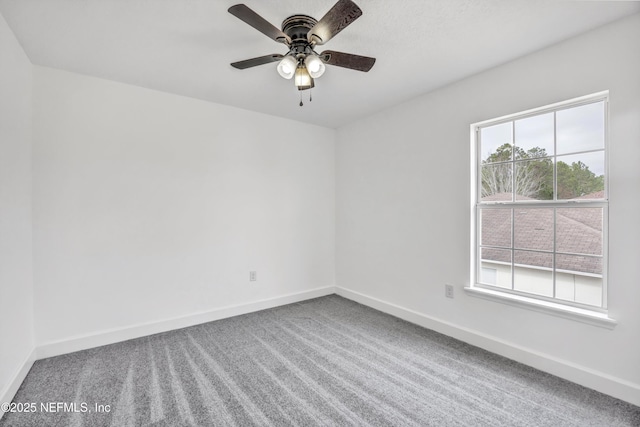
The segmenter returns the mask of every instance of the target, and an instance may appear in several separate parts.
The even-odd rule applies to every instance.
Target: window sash
[[[605,313],[607,312],[608,243],[608,203],[604,201],[587,201],[589,202],[574,203],[556,202],[551,204],[547,203],[521,203],[515,202],[486,205],[477,205],[475,211],[476,224],[475,229],[475,259],[474,286],[527,297]],[[482,232],[481,217],[481,210],[513,210],[511,209],[538,207],[549,208],[553,207],[563,209],[595,207],[602,208],[603,215],[602,242],[602,255],[597,255],[557,250],[556,233],[556,221],[554,217],[553,250],[545,250],[515,247],[515,222],[512,215],[511,222],[511,237],[510,246],[505,246],[486,244],[481,244],[480,238]],[[562,269],[558,269],[555,261],[556,255],[581,256],[592,258],[598,258],[602,260],[602,269],[601,306],[578,302],[555,297],[549,297],[542,295],[521,291],[514,289],[514,268],[518,266],[514,258],[515,251],[522,251],[552,255],[554,259],[553,267],[549,269],[552,273],[553,294],[556,295],[556,273],[566,273]],[[482,266],[482,248],[503,250],[511,252],[511,260],[508,264],[511,269],[511,289],[480,282]],[[589,273],[585,273],[580,276],[591,277]]]

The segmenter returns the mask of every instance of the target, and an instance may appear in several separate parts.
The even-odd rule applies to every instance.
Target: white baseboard
[[[40,359],[92,348],[187,327],[212,321],[244,314],[310,299],[335,293],[335,286],[330,286],[251,302],[237,305],[223,307],[209,311],[155,322],[140,324],[124,328],[101,331],[97,333],[73,337],[68,339],[40,344],[37,348],[37,358]]]
[[[22,364],[17,370],[13,378],[5,388],[0,393],[0,403],[11,402],[13,399],[20,386],[23,382],[36,359],[36,349],[34,348],[30,353]],[[4,412],[0,410],[0,420],[4,414]]]
[[[511,343],[489,335],[467,328],[462,327],[364,294],[341,287],[336,287],[336,294],[391,315],[457,339],[548,373],[636,405],[640,407],[640,385],[564,360]]]

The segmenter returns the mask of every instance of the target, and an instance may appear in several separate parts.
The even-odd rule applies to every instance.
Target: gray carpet
[[[35,413],[7,413],[0,422],[1,426],[208,426],[291,425],[484,426],[640,426],[640,408],[514,362],[337,296],[334,295],[89,350],[37,361],[16,395],[15,402],[37,404]],[[95,412],[95,404],[109,406],[110,412]],[[58,412],[45,412],[40,406],[42,402],[54,408]],[[56,406],[57,402],[77,405],[73,407]]]

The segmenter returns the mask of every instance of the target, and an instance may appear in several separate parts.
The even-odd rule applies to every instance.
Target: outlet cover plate
[[[454,290],[453,285],[445,285],[445,296],[448,298],[454,298]]]

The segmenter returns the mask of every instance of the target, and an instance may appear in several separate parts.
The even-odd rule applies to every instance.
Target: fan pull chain
[[[300,101],[299,105],[301,108],[304,104],[303,103],[302,97],[303,99],[302,93],[303,91],[301,90],[299,91],[300,95]],[[312,102],[312,91],[313,90],[309,89],[309,102]]]

